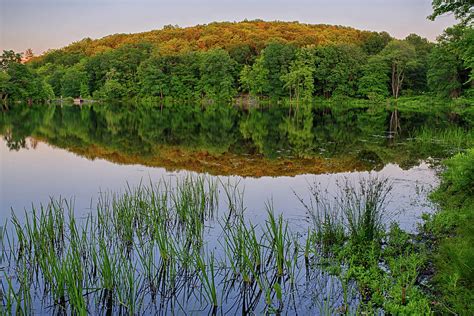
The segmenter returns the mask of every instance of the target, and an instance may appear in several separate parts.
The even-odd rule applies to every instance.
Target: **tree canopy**
[[[1,71],[0,80],[2,99],[38,101],[53,95],[57,97],[92,97],[96,99],[130,99],[139,98],[195,101],[204,99],[221,101],[248,94],[254,97],[276,100],[287,98],[293,101],[311,101],[313,97],[325,97],[342,96],[368,98],[393,97],[434,92],[441,96],[457,97],[472,91],[473,39],[472,28],[462,24],[447,29],[439,38],[437,45],[415,34],[411,34],[402,40],[393,39],[387,32],[368,32],[340,26],[316,25],[288,22],[243,21],[236,23],[214,23],[185,28],[175,26],[156,31],[134,34],[116,34],[97,40],[87,39],[36,57],[28,51],[29,61],[13,51],[5,51],[0,60]]]

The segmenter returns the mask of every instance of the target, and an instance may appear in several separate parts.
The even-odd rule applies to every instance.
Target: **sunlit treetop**
[[[305,24],[297,22],[267,22],[259,20],[245,21],[239,22],[218,22],[190,27],[182,28],[178,26],[165,26],[164,29],[132,34],[116,34],[95,40],[87,38],[59,50],[46,52],[43,56],[60,51],[67,53],[77,53],[89,56],[128,44],[149,43],[159,50],[161,54],[171,54],[192,51],[205,51],[215,48],[222,48],[228,50],[245,45],[256,51],[263,49],[269,42],[276,41],[293,44],[300,47],[309,45],[350,44],[363,45],[373,32],[363,31],[348,27],[321,24],[317,25]]]

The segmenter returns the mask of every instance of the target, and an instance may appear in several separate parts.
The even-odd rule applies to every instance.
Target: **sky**
[[[431,0],[400,0],[394,1],[378,0],[238,0],[54,0],[0,0],[0,50],[11,49],[22,52],[31,47],[36,55],[49,49],[60,48],[86,37],[97,38],[116,33],[135,33],[161,28],[165,25],[178,25],[182,27],[209,23],[215,21],[240,21],[246,19],[254,19],[292,21],[315,24],[332,24],[350,26],[358,29],[376,31],[386,31],[396,38],[403,38],[413,32],[432,41],[445,29],[456,22],[452,16],[443,16],[433,22],[425,19],[431,12]]]

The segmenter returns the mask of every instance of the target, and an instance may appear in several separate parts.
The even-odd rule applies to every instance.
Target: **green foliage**
[[[439,43],[433,50],[429,57],[428,83],[431,90],[443,96],[459,97],[464,92],[469,91],[472,87],[471,82],[474,51],[472,50],[473,32],[472,27],[465,27],[461,25],[456,25],[445,30],[443,34],[438,39]]]
[[[1,68],[0,71],[0,94],[2,101],[6,104],[8,99],[19,101],[27,101],[31,102],[36,101],[42,101],[51,99],[54,95],[52,92],[51,86],[45,82],[42,77],[38,75],[36,71],[28,66],[21,63],[20,60],[20,55],[15,53],[12,51],[4,51],[0,59]]]
[[[383,60],[387,63],[390,70],[390,80],[392,96],[396,98],[399,96],[406,76],[407,71],[416,67],[416,52],[414,47],[409,43],[407,41],[393,40],[382,50],[380,54]]]
[[[295,50],[293,46],[286,45],[281,43],[274,42],[267,45],[258,58],[252,67],[252,69],[244,68],[241,77],[242,84],[251,92],[255,94],[265,94],[272,98],[278,98],[288,94],[285,93],[285,82],[282,80],[289,71],[290,66],[295,54]]]
[[[62,87],[61,82],[65,72],[65,67],[59,64],[58,65],[50,63],[48,63],[36,69],[38,74],[43,77],[46,82],[53,87],[54,95],[58,97],[62,95]]]
[[[378,56],[374,56],[369,59],[367,63],[362,69],[363,76],[361,78],[358,84],[358,92],[362,95],[371,99],[379,97],[384,97],[388,96],[388,87],[390,78],[388,74],[389,68],[387,64],[382,57]]]
[[[115,100],[119,100],[127,96],[127,89],[116,79],[111,78],[106,80],[104,85],[101,88],[101,89],[95,92],[94,96],[100,99]]]
[[[262,95],[269,91],[269,85],[267,79],[269,74],[269,70],[265,68],[263,62],[263,57],[259,57],[252,66],[246,65],[243,68],[240,74],[240,82],[244,90],[249,92],[254,95]]]
[[[428,90],[427,87],[427,73],[429,65],[428,62],[428,57],[434,45],[425,38],[423,38],[415,34],[411,34],[405,38],[405,41],[415,48],[416,55],[416,59],[413,66],[406,70],[406,89],[417,93],[421,93]]]
[[[200,62],[200,77],[199,86],[202,93],[207,97],[211,99],[224,100],[228,100],[234,96],[235,92],[233,75],[234,69],[233,61],[227,52],[221,49],[215,49],[202,54]]]
[[[75,98],[81,96],[81,87],[83,90],[83,85],[87,84],[87,74],[84,69],[81,65],[77,65],[67,69],[61,79],[61,95],[65,97],[71,97]]]
[[[178,55],[168,56],[164,56],[160,55],[151,57],[142,63],[138,69],[140,92],[142,96],[156,96],[162,99],[168,97],[178,100],[185,100],[205,97],[210,99],[221,100],[228,100],[235,94],[234,81],[234,62],[226,51],[222,50],[214,50],[203,53],[186,53]]]
[[[378,33],[374,32],[369,35],[366,40],[362,46],[368,55],[375,55],[381,52],[385,47],[393,38],[386,32],[382,32]]]
[[[469,0],[432,0],[433,13],[427,18],[434,20],[439,16],[450,13],[454,13],[454,16],[458,19],[460,19],[463,23],[467,24],[471,23],[474,18],[474,12],[473,8],[474,4]]]
[[[136,95],[139,91],[137,70],[141,62],[145,60],[149,57],[151,49],[150,45],[145,43],[133,45],[125,45],[114,50],[110,50],[85,59],[84,65],[88,78],[89,92],[93,93],[101,88],[105,83],[110,72],[114,72],[114,80],[117,80],[126,90],[126,97]]]
[[[470,149],[465,153],[458,154],[445,162],[447,169],[442,175],[443,183],[441,187],[446,194],[464,195],[468,198],[474,195],[474,149]]]
[[[173,27],[147,33],[111,36],[95,41],[86,38],[63,49],[51,51],[40,57],[34,57],[28,63],[53,89],[56,96],[75,97],[82,95],[93,95],[97,98],[160,98],[161,103],[176,100],[212,99],[230,101],[238,91],[247,92],[253,96],[277,100],[289,97],[293,100],[309,102],[316,96],[359,96],[375,100],[387,97],[389,86],[393,97],[425,93],[429,87],[441,95],[457,96],[470,93],[472,72],[472,28],[460,25],[447,29],[436,49],[431,53],[433,45],[416,34],[411,34],[404,40],[394,40],[388,33],[362,32],[356,36],[349,36],[353,30],[341,30],[337,27],[304,25],[298,23],[245,21],[238,23],[213,23],[209,25],[186,28]],[[14,52],[8,52],[3,59],[5,65],[22,57]],[[107,78],[110,72],[114,73],[113,81]],[[87,87],[83,81],[86,75]],[[347,35],[339,36],[339,31]]]
[[[284,83],[284,87],[290,91],[290,99],[293,95],[297,102],[301,99],[307,102],[311,102],[312,97],[314,90],[314,82],[313,75],[316,69],[314,59],[314,55],[311,49],[304,48],[297,50],[295,59],[291,63],[288,73],[282,75],[281,79]]]
[[[3,52],[1,56],[0,57],[0,67],[2,70],[6,70],[13,64],[17,64],[21,62],[21,54],[17,53],[12,50],[3,50]]]
[[[335,95],[354,96],[357,89],[357,83],[361,75],[361,68],[365,65],[367,58],[366,54],[357,46],[343,45],[337,46],[328,46],[316,48],[315,52],[316,58],[314,76],[318,93],[328,97]]]
[[[464,62],[464,67],[469,70],[470,74],[469,78],[469,82],[465,84],[474,82],[474,71],[473,73],[474,67],[474,27],[466,27],[464,30],[463,36],[460,42],[460,47],[462,48],[461,53],[461,57]]]
[[[435,250],[435,257],[436,271],[435,278],[436,284],[441,292],[442,305],[440,308],[442,312],[454,310],[457,314],[468,315],[474,307],[474,265],[474,227],[468,224],[474,222],[474,148],[464,153],[459,153],[445,162],[447,169],[443,172],[441,184],[433,195],[433,199],[440,204],[441,210],[426,222],[425,229],[434,235],[439,244]]]
[[[445,47],[440,45],[433,49],[429,57],[429,70],[427,74],[428,84],[431,90],[441,96],[448,97],[454,97],[459,95],[459,92],[462,85],[459,78],[458,70],[460,67],[460,61],[456,55],[451,54],[449,50]]]

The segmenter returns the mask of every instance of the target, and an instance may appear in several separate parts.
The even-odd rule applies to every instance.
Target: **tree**
[[[438,43],[429,56],[428,83],[430,89],[442,96],[458,97],[465,91],[472,88],[472,77],[473,57],[474,53],[472,48],[474,41],[473,29],[459,24],[445,30],[443,34],[438,39]]]
[[[37,67],[37,72],[52,88],[54,92],[54,95],[59,97],[61,94],[61,81],[64,75],[65,71],[65,67],[59,64],[58,65],[50,63],[48,63],[38,68]]]
[[[466,28],[464,31],[463,36],[460,42],[462,48],[463,48],[461,52],[461,56],[464,62],[464,66],[469,72],[469,79],[471,86],[474,84],[474,71],[473,73],[474,67],[474,28]]]
[[[139,65],[150,56],[151,46],[146,43],[140,43],[134,45],[130,44],[122,46],[116,49],[107,51],[86,59],[84,64],[84,68],[88,76],[89,91],[92,92],[99,90],[104,84],[107,79],[107,75],[113,68],[115,72],[115,78],[127,91],[128,96],[137,95],[140,89],[139,80],[137,75]]]
[[[228,53],[221,49],[215,49],[201,54],[200,69],[200,80],[199,84],[201,92],[206,96],[212,99],[227,100],[231,98],[235,94],[234,79],[232,75],[234,64]]]
[[[315,52],[316,56],[316,60],[315,79],[318,92],[327,97],[329,97],[335,94],[351,96],[355,95],[357,88],[357,82],[361,75],[361,70],[366,61],[367,57],[365,53],[358,47],[353,45],[332,45],[317,48]]]
[[[290,66],[295,56],[295,49],[293,46],[275,42],[269,44],[264,48],[255,62],[251,67],[244,67],[240,74],[240,81],[244,88],[249,90],[249,92],[255,95],[266,95],[272,98],[279,98],[286,95],[285,90],[287,90],[285,83],[282,79],[289,71]]]
[[[127,88],[118,80],[118,72],[113,68],[106,74],[106,80],[103,86],[97,91],[96,90],[95,96],[101,99],[118,100],[123,98],[127,96],[128,92]]]
[[[380,54],[385,61],[389,64],[391,71],[391,79],[390,79],[392,95],[396,98],[398,98],[404,81],[407,70],[415,66],[416,64],[416,52],[413,46],[405,41],[395,40],[388,44]]]
[[[5,106],[8,98],[10,84],[9,83],[11,78],[8,73],[4,72],[5,71],[0,71],[0,98],[3,102],[4,107]]]
[[[176,55],[167,56],[155,55],[140,64],[138,72],[140,91],[140,95],[159,96],[160,98],[171,97],[175,99],[184,100],[192,99],[199,96],[199,92],[200,70],[200,54],[193,52]]]
[[[378,33],[376,32],[372,32],[367,38],[364,42],[362,46],[368,55],[375,55],[381,52],[385,47],[393,38],[386,32],[382,32]]]
[[[474,18],[474,9],[473,11],[474,2],[471,0],[432,0],[433,13],[428,17],[431,20],[435,20],[439,16],[449,13],[453,13],[456,19],[460,19],[463,24],[467,24],[471,23]]]
[[[31,48],[29,48],[24,52],[23,57],[24,55],[24,60],[25,62],[31,60],[34,56],[34,54]]]
[[[405,39],[405,41],[414,47],[416,54],[416,60],[411,68],[407,69],[406,76],[406,88],[418,93],[427,90],[427,81],[428,61],[428,57],[434,45],[425,38],[423,38],[415,34],[410,34]]]
[[[61,92],[62,96],[69,97],[73,97],[73,98],[81,96],[81,88],[84,89],[82,85],[87,84],[87,74],[81,65],[76,65],[65,70],[64,74],[61,80]]]
[[[240,73],[245,65],[250,65],[254,62],[256,55],[256,53],[249,44],[238,44],[238,45],[234,45],[229,48],[228,50],[229,54],[231,57],[236,63],[236,73]]]
[[[363,66],[362,70],[362,74],[363,74],[358,83],[358,93],[369,98],[385,97],[388,96],[388,87],[390,79],[388,73],[390,68],[384,59],[380,56],[376,55],[369,58],[367,64]]]
[[[268,80],[269,70],[264,67],[263,56],[260,56],[255,62],[252,66],[245,65],[240,74],[240,82],[244,90],[249,91],[253,95],[262,95],[271,89]]]
[[[429,69],[427,75],[428,85],[431,90],[439,95],[447,97],[456,97],[460,95],[462,85],[459,76],[459,69],[463,63],[454,53],[453,55],[445,45],[439,45],[433,49],[429,57]]]
[[[21,54],[17,53],[16,53],[12,50],[3,50],[3,54],[0,57],[0,68],[5,71],[11,64],[20,63],[21,61]]]
[[[296,99],[297,107],[301,96],[304,101],[310,102],[314,91],[314,78],[315,66],[314,62],[315,58],[312,49],[308,48],[302,48],[297,51],[295,60],[291,63],[290,68],[288,73],[282,75],[282,80],[284,83],[284,87],[290,91],[290,101],[292,94]]]
[[[166,58],[159,56],[153,56],[141,63],[137,71],[140,79],[139,83],[140,87],[140,91],[142,95],[151,96],[158,96],[162,98],[170,95],[170,89],[171,91],[170,82],[170,71],[168,67]]]
[[[201,65],[201,57],[199,53],[195,52],[191,52],[178,55],[173,59],[173,63],[170,68],[171,74],[170,78],[171,96],[177,99],[193,99],[199,97],[200,69]],[[231,66],[230,72],[232,76],[232,85],[234,81],[234,76],[233,69]]]
[[[267,76],[267,83],[263,92],[274,98],[278,98],[285,95],[285,84],[281,78],[289,72],[289,68],[295,56],[295,48],[292,46],[279,43],[270,43],[262,52],[262,65],[265,70],[266,68]]]
[[[31,102],[36,101],[47,100],[53,97],[51,86],[44,82],[43,78],[38,75],[35,70],[26,65],[21,63],[21,55],[12,51],[4,51],[3,55],[0,58],[1,69],[0,72],[0,94],[5,107],[8,99]]]

